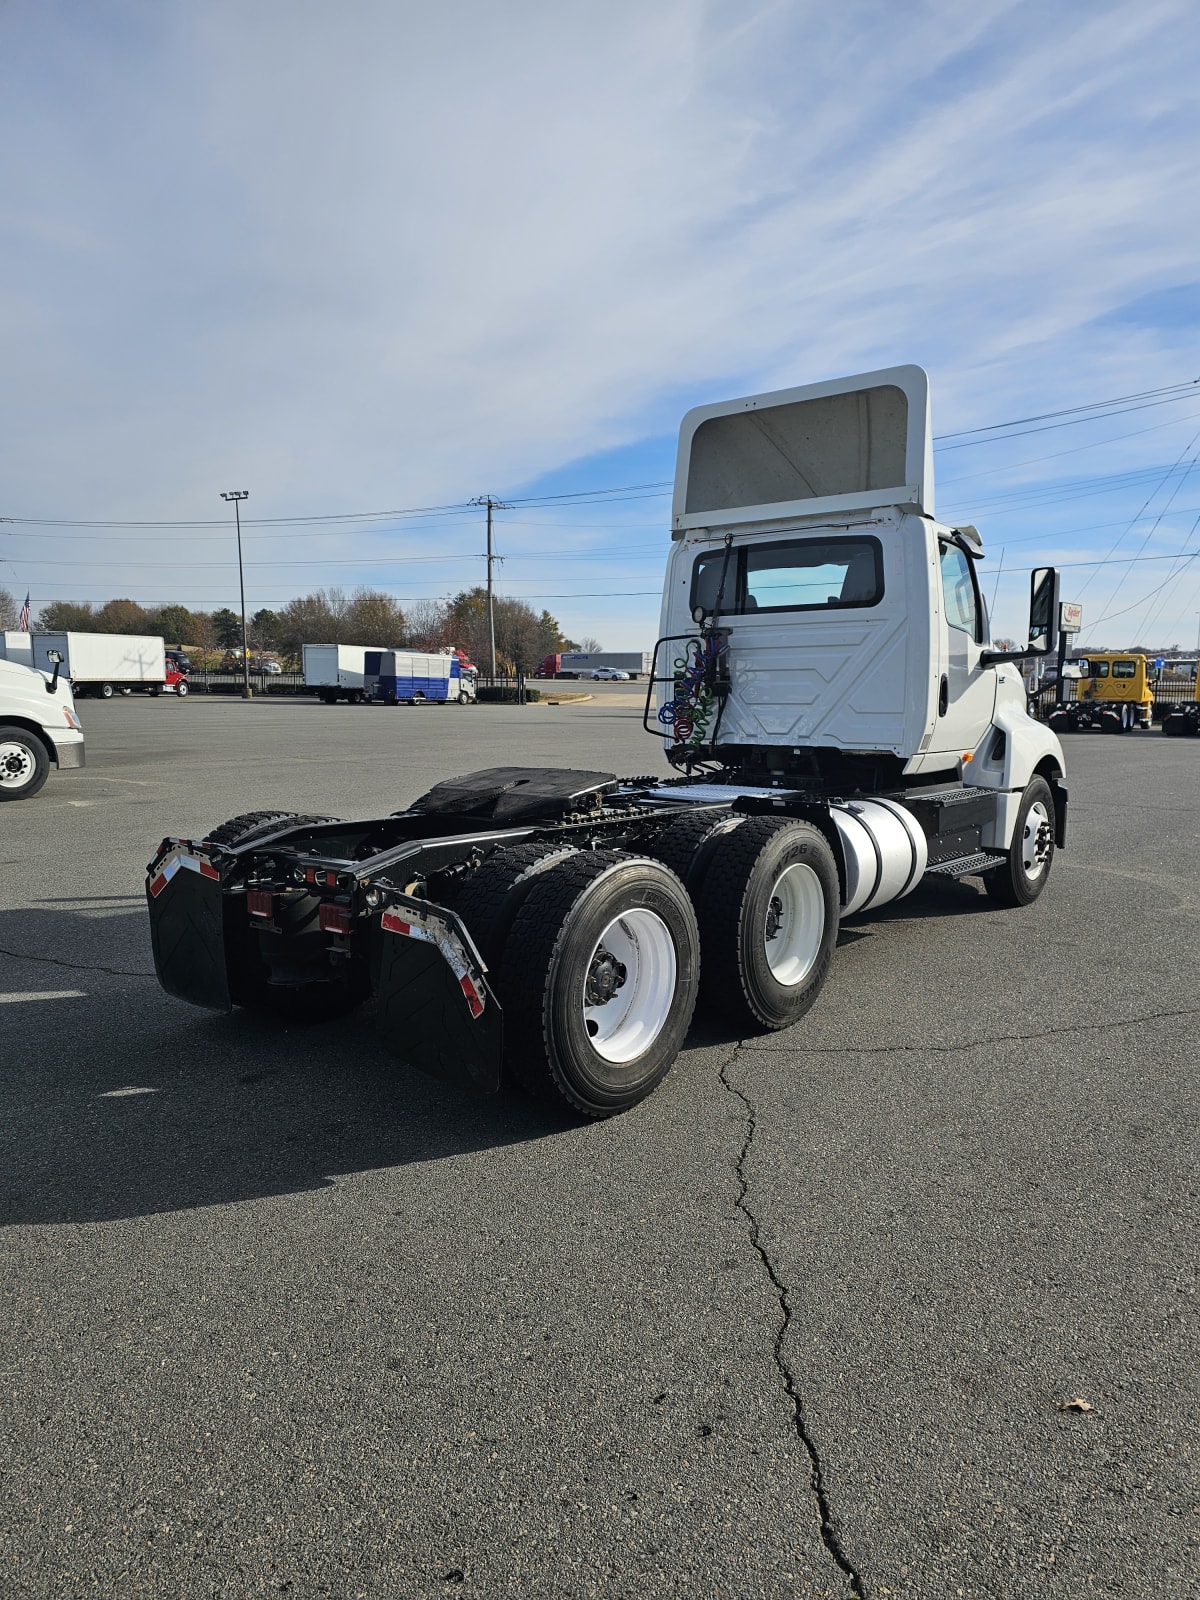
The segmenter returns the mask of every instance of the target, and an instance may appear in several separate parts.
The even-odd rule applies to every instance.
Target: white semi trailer
[[[562,652],[559,657],[558,677],[589,676],[598,669],[605,668],[626,672],[632,678],[646,677],[651,669],[654,653],[639,651]]]
[[[738,1032],[794,1025],[818,999],[832,961],[839,923],[908,894],[927,876],[979,876],[996,905],[1027,906],[1044,891],[1066,828],[1065,760],[1057,737],[1028,714],[1019,660],[1054,650],[1058,615],[1057,573],[1044,568],[1032,574],[1029,648],[1006,656],[991,650],[976,529],[935,520],[927,375],[910,366],[702,407],[682,421],[659,641],[644,722],[661,739],[672,777],[621,779],[609,772],[503,767],[441,782],[403,811],[349,823],[276,811],[239,815],[199,840],[165,838],[148,868],[147,891],[157,972],[167,991],[200,1005],[333,1014],[374,993],[386,1040],[409,1061],[497,1088],[505,1076],[591,1116],[605,1116],[643,1099],[668,1071],[698,1001]]]

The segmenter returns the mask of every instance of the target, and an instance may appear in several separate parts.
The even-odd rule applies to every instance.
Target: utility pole
[[[489,495],[482,497],[477,497],[469,503],[486,507],[487,518],[487,610],[490,657],[490,673],[493,680],[496,676],[496,661],[494,615],[494,597],[493,566],[496,559],[503,559],[495,556],[493,545],[493,510],[512,509],[504,503]]]
[[[221,498],[227,502],[231,501],[235,504],[241,609],[242,657],[243,681],[243,698],[249,700],[252,696],[249,680],[247,627],[242,550],[240,531],[240,502],[248,497],[248,491],[221,492]]]

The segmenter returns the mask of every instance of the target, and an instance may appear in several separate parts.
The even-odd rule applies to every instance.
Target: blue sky
[[[22,597],[233,603],[235,551],[218,491],[247,487],[247,597],[253,608],[322,586],[372,584],[406,599],[445,593],[482,578],[482,519],[478,511],[320,523],[279,520],[452,505],[489,492],[514,502],[669,479],[679,416],[692,404],[911,360],[931,372],[935,432],[948,434],[1183,383],[1200,376],[1200,117],[1196,99],[1200,14],[1191,3],[754,3],[472,3],[210,0],[203,6],[10,0],[0,13],[0,318],[6,356],[0,403],[0,583]],[[1082,599],[1092,641],[1194,644],[1200,615],[1200,562],[1171,556],[1200,546],[1200,392],[1029,431],[946,440],[937,457],[938,512],[983,530],[998,633],[1020,633],[1029,566],[1061,561],[1065,596]],[[497,518],[501,591],[523,596],[615,649],[653,642],[669,497],[647,490],[578,504],[518,504]]]

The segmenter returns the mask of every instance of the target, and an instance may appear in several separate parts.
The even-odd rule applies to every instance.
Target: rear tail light
[[[323,931],[339,934],[348,934],[351,930],[353,919],[351,906],[324,902],[319,907],[319,927]]]
[[[274,896],[272,892],[261,890],[250,890],[247,894],[247,904],[249,916],[270,920],[273,916],[273,906]]]

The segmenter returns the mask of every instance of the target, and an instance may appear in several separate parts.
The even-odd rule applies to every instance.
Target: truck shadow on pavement
[[[371,1004],[339,1021],[312,1026],[291,1025],[240,1011],[227,1015],[192,1008],[162,993],[153,974],[144,909],[126,898],[118,905],[0,912],[0,1015],[6,1046],[0,1059],[0,1225],[95,1222],[329,1188],[340,1175],[426,1162],[552,1137],[579,1125],[571,1116],[512,1091],[489,1097],[462,1083],[425,1075],[384,1048]],[[975,914],[992,908],[978,881],[935,880],[905,900],[868,914],[840,931],[839,944],[854,944],[894,918]],[[687,1040],[688,1049],[728,1046],[738,1034],[700,1014]]]
[[[295,1027],[240,1011],[228,1015],[197,1010],[165,995],[152,975],[141,907],[131,907],[120,917],[85,923],[40,911],[0,912],[0,956],[0,1016],[6,1043],[0,1062],[0,1225],[95,1222],[328,1188],[340,1175],[441,1159],[552,1136],[574,1125],[569,1118],[510,1091],[495,1097],[416,1071],[382,1047],[370,1006],[336,1023]]]

